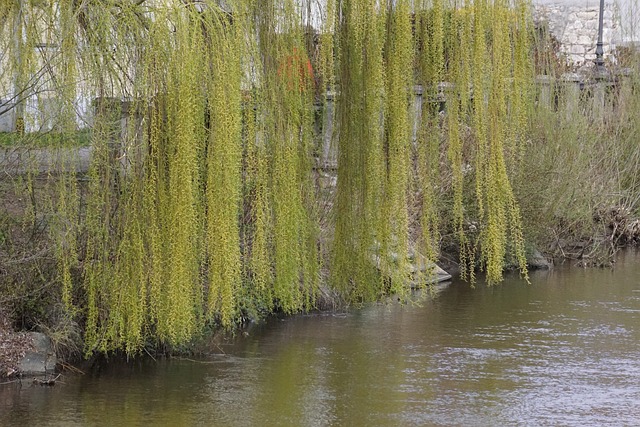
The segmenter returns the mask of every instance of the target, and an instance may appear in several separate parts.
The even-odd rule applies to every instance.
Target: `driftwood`
[[[45,379],[44,380],[36,378],[33,379],[33,384],[43,386],[55,386],[56,381],[58,380],[61,375],[62,374],[58,374],[55,378]]]

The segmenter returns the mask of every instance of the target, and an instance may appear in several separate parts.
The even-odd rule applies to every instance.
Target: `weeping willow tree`
[[[390,293],[406,295],[417,259],[437,260],[441,233],[454,231],[463,263],[471,280],[476,264],[486,268],[489,283],[500,282],[506,253],[513,253],[525,275],[521,219],[510,181],[519,170],[530,98],[531,67],[528,63],[528,10],[525,2],[470,0],[464,2],[428,1],[328,0],[323,8],[319,49],[311,49],[308,29],[315,19],[313,2],[291,0],[213,1],[17,1],[3,2],[0,11],[3,35],[21,29],[14,43],[7,43],[10,73],[17,94],[27,83],[21,76],[35,75],[42,64],[47,65],[50,89],[57,101],[56,141],[71,148],[78,128],[79,99],[91,98],[91,165],[80,186],[70,159],[61,157],[51,178],[52,239],[56,242],[61,297],[69,314],[84,324],[86,353],[122,349],[132,354],[150,343],[183,344],[209,324],[229,328],[246,317],[257,317],[275,310],[290,313],[314,308],[321,286],[334,288],[346,302],[370,301]],[[323,101],[317,81],[337,93],[337,184],[333,201],[331,241],[321,239],[315,180],[314,104]],[[414,121],[414,85],[422,85],[421,121]],[[47,34],[48,57],[35,55],[41,34]],[[327,283],[320,283],[323,267],[329,269]],[[440,199],[451,199],[450,213]]]
[[[340,127],[335,236],[332,265],[335,286],[349,292],[352,298],[369,299],[387,292],[400,292],[410,273],[409,254],[417,248],[431,260],[436,260],[443,219],[449,219],[457,238],[463,274],[473,281],[476,265],[486,268],[488,283],[501,282],[506,253],[513,253],[522,272],[526,276],[522,230],[518,205],[511,187],[509,173],[515,173],[523,148],[523,133],[526,128],[526,106],[530,103],[532,74],[527,57],[528,5],[519,1],[515,8],[507,2],[470,1],[458,5],[436,0],[414,5],[413,15],[407,2],[342,1],[337,32],[339,61],[336,80],[340,86]],[[421,127],[415,144],[411,144],[408,110],[414,82],[420,83],[424,91]],[[439,210],[437,192],[443,188],[450,188],[451,212]],[[415,204],[409,194],[411,188],[417,189],[418,214],[411,212]],[[473,182],[476,197],[470,198],[464,187]],[[377,272],[370,269],[372,258],[377,262]],[[441,161],[444,147],[447,162]]]
[[[524,133],[527,127],[526,108],[532,101],[530,87],[533,75],[527,56],[529,21],[527,2],[516,2],[514,9],[507,1],[468,1],[457,7],[447,7],[445,2],[434,0],[431,9],[425,8],[419,19],[418,41],[420,80],[428,96],[436,100],[446,98],[445,123],[439,131],[437,125],[440,113],[436,102],[425,103],[423,110],[423,128],[418,154],[418,179],[422,183],[422,241],[428,253],[433,253],[434,240],[438,235],[438,218],[447,217],[434,211],[434,187],[438,187],[438,177],[432,171],[442,166],[438,144],[445,141],[452,198],[451,222],[458,241],[462,275],[473,282],[476,262],[479,254],[480,266],[486,268],[488,283],[501,282],[505,256],[509,252],[514,255],[522,273],[526,278],[526,264],[519,208],[511,187],[509,171],[515,175],[524,147]],[[473,182],[475,198],[468,197],[464,186]]]

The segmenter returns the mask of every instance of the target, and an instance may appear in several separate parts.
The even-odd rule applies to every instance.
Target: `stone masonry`
[[[568,64],[577,68],[592,65],[595,58],[595,53],[598,34],[599,1],[571,0],[539,0],[534,2],[534,19],[537,26],[546,27],[550,34],[560,42],[560,53],[566,56]],[[614,1],[606,0],[603,16],[603,48],[605,61],[615,62],[615,44],[620,41],[619,20],[617,5]]]

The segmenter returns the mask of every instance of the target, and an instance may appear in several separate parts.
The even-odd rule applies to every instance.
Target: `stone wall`
[[[577,68],[592,65],[595,58],[595,52],[598,35],[599,1],[569,0],[539,0],[534,3],[534,20],[538,26],[547,28],[551,35],[560,42],[560,53],[565,55],[568,64]],[[603,16],[603,45],[604,57],[606,61],[615,62],[615,47],[621,41],[620,28],[620,19],[617,2],[610,0],[606,0]]]

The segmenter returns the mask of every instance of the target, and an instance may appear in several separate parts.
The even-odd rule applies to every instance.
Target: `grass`
[[[640,183],[637,177],[640,166],[640,147],[637,142],[640,134],[640,122],[636,119],[640,113],[640,105],[636,93],[640,84],[637,74],[619,81],[617,87],[606,94],[604,105],[598,106],[591,92],[584,92],[572,106],[561,99],[558,107],[539,106],[532,119],[528,137],[529,142],[521,176],[516,179],[516,189],[521,206],[528,240],[541,250],[551,255],[578,259],[586,265],[607,265],[617,247],[618,225],[607,220],[611,212],[628,212],[631,218],[637,216],[640,209]]]

